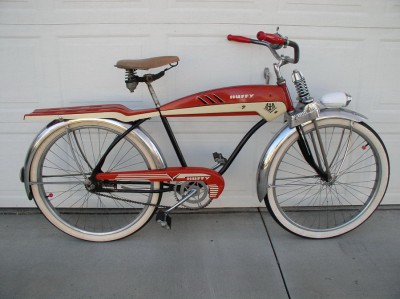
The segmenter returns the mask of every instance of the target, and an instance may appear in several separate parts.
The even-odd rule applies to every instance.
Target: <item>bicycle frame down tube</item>
[[[267,122],[265,119],[262,119],[250,129],[242,139],[224,165],[219,172],[219,174],[223,175],[230,166],[241,150],[254,133]]]

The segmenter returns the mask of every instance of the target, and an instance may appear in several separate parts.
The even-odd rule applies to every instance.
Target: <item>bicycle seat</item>
[[[162,67],[160,66],[168,65],[173,63],[177,63],[179,61],[179,57],[175,56],[161,56],[159,57],[153,57],[145,59],[131,60],[120,60],[116,63],[115,67],[125,69],[132,69],[147,70],[153,68]]]

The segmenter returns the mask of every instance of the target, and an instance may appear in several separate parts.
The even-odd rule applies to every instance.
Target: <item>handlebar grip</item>
[[[230,41],[234,41],[244,43],[251,43],[251,39],[246,37],[233,35],[229,34],[227,37],[228,40]]]
[[[265,33],[262,31],[261,31],[257,33],[257,39],[261,41],[266,41],[272,44],[277,44],[282,45],[286,44],[286,39],[285,39],[278,35],[274,34]]]

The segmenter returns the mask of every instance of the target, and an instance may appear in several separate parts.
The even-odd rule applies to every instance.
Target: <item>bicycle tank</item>
[[[228,87],[210,90],[198,93],[173,101],[161,106],[160,110],[163,116],[170,117],[217,116],[235,116],[258,115],[270,122],[290,109],[291,101],[286,95],[284,87],[272,85],[246,85],[244,86],[238,86]],[[42,120],[67,119],[90,118],[102,118],[114,119],[127,122],[145,118],[158,117],[159,113],[156,108],[148,109],[132,110],[122,105],[91,105],[87,106],[37,109],[30,113],[25,115],[23,119]]]
[[[269,121],[274,119],[287,111],[291,104],[290,100],[286,97],[284,89],[280,86],[268,85],[246,85],[244,86],[238,86],[228,87],[210,90],[194,94],[174,101],[166,104],[160,107],[162,115],[168,117],[217,116],[232,116],[255,115],[259,115]]]

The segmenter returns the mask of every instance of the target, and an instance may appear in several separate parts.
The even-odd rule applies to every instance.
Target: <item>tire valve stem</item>
[[[366,150],[368,145],[368,143],[362,146],[363,151],[364,150]]]
[[[47,196],[47,198],[52,198],[53,197],[53,193],[49,193]]]

